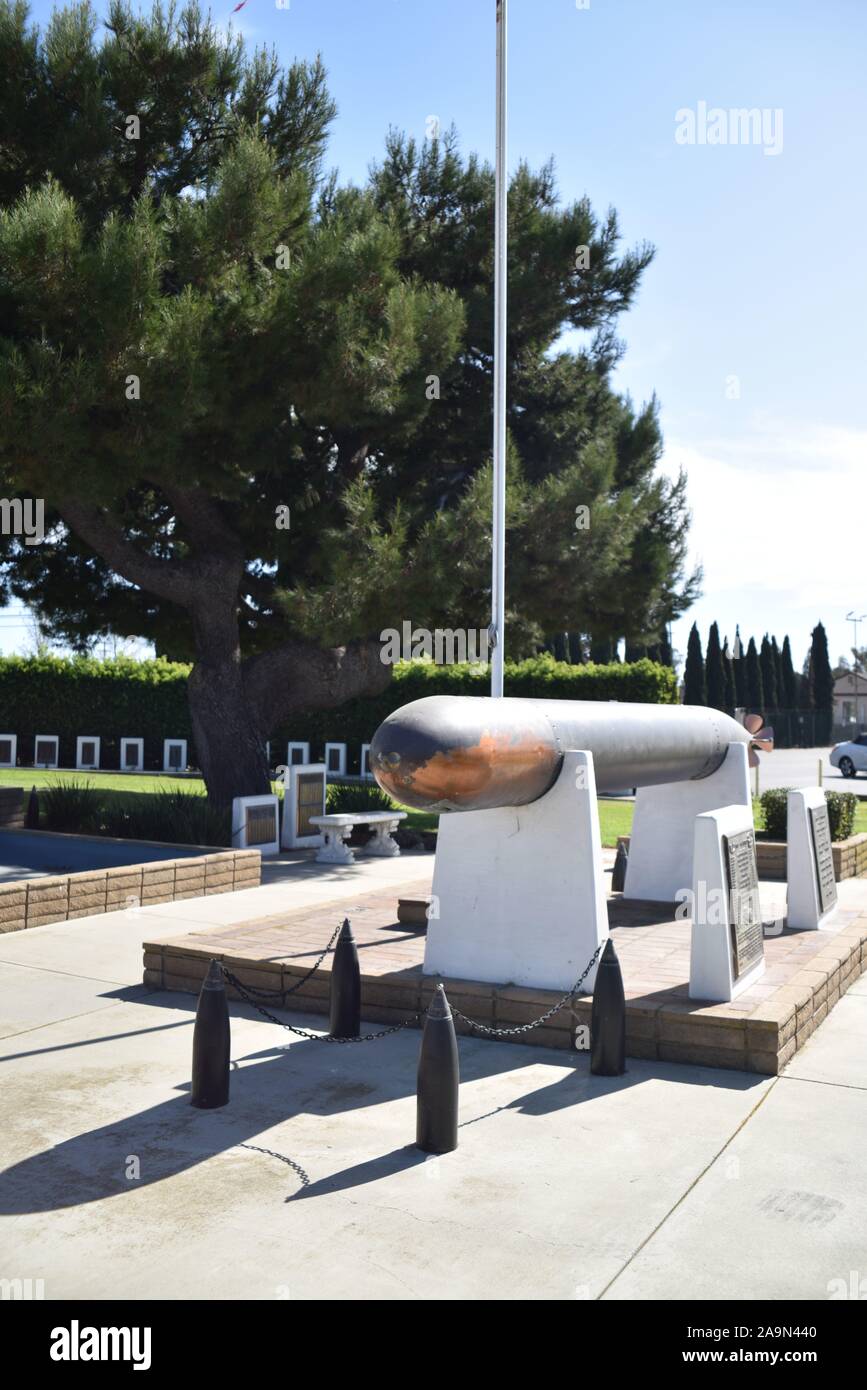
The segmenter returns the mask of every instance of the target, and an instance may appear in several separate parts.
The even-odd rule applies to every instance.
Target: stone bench
[[[321,863],[352,864],[356,861],[353,852],[347,842],[357,824],[369,826],[373,829],[373,837],[363,852],[371,856],[392,857],[399,855],[400,848],[391,836],[405,816],[405,812],[380,811],[376,812],[345,812],[309,817],[310,823],[320,828],[324,836],[325,844],[316,852],[315,861]]]

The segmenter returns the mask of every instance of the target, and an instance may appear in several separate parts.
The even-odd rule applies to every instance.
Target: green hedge
[[[0,733],[18,734],[18,761],[23,765],[32,764],[35,735],[60,735],[60,766],[75,767],[76,736],[100,736],[100,765],[111,770],[120,767],[120,737],[143,737],[145,769],[162,770],[163,738],[192,738],[186,688],[190,665],[158,659],[141,661],[123,657],[104,661],[83,657],[68,659],[54,656],[0,658]]]
[[[196,764],[186,693],[189,665],[162,660],[138,661],[128,658],[107,660],[50,657],[0,657],[0,733],[17,733],[19,763],[32,765],[34,737],[39,734],[59,734],[61,767],[74,767],[77,735],[100,736],[102,768],[118,768],[121,737],[144,737],[145,769],[161,770],[163,738],[186,738],[190,744],[190,762]],[[340,708],[299,715],[271,737],[273,764],[283,762],[288,740],[310,741],[312,757],[321,758],[326,741],[346,742],[350,749],[350,772],[358,769],[361,743],[368,742],[382,720],[401,705],[429,695],[487,695],[490,681],[488,669],[417,662],[397,664],[390,686],[378,697],[358,699]],[[677,702],[675,672],[645,659],[629,664],[572,666],[546,655],[506,665],[505,694],[517,697],[660,703]]]
[[[825,794],[832,842],[847,839],[853,832],[858,799],[853,793],[842,793],[828,790]],[[785,841],[787,837],[787,789],[774,788],[766,791],[759,798],[762,809],[765,831],[770,839]]]

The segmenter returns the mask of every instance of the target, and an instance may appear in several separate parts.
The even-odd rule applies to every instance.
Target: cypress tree
[[[706,656],[707,704],[713,708],[724,710],[726,706],[725,675],[718,626],[715,621],[710,628]]]
[[[819,746],[830,742],[833,711],[833,701],[834,681],[828,653],[827,638],[823,624],[819,622],[813,630],[811,636],[811,657],[812,691],[816,715],[816,739]]]
[[[768,710],[776,709],[778,705],[777,698],[777,687],[775,666],[771,644],[766,633],[761,642],[760,662],[764,700],[764,708]]]
[[[799,685],[799,707],[806,711],[812,711],[815,706],[813,691],[812,653],[808,652],[803,665],[801,679]]]
[[[736,706],[744,709],[747,705],[746,654],[741,639],[738,625],[736,631],[733,662],[734,678],[735,682]]]
[[[737,704],[734,665],[727,636],[723,648],[722,656],[725,680],[725,707],[727,712],[732,714]]]
[[[748,712],[762,713],[764,709],[764,694],[761,668],[758,653],[754,639],[751,637],[749,643],[745,660],[746,671],[745,675],[746,685],[746,705]]]
[[[784,707],[789,710],[795,710],[798,705],[798,678],[794,670],[789,636],[787,634],[784,639],[781,656],[782,683],[781,688],[781,697]]]
[[[707,699],[704,663],[700,638],[696,623],[694,623],[689,635],[684,675],[684,703],[691,705],[706,705]]]
[[[774,634],[771,639],[771,645],[775,676],[776,702],[775,708],[782,709],[785,703],[784,694],[783,665],[781,652]]]

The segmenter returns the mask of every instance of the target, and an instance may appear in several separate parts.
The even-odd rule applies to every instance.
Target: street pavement
[[[417,1031],[348,1046],[301,1039],[232,1004],[232,1092],[226,1109],[199,1112],[188,1105],[194,997],[142,989],[139,945],[145,935],[183,933],[199,922],[268,915],[279,902],[336,900],[384,882],[399,890],[400,872],[417,880],[424,855],[365,864],[361,875],[331,875],[30,930],[0,938],[0,1053],[4,1166],[0,1178],[0,1278],[42,1279],[46,1298],[338,1300],[417,1299],[824,1299],[867,1272],[867,975],[852,988],[780,1078],[630,1059],[623,1078],[592,1077],[585,1054],[566,1055],[521,1045],[461,1037],[461,1137],[457,1152],[432,1159],[414,1148]],[[320,1034],[325,1020],[309,1013],[282,1016]]]

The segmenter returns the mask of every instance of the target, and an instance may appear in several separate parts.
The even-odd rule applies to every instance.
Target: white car
[[[862,733],[852,740],[840,743],[834,746],[829,755],[829,760],[832,766],[838,767],[843,777],[848,778],[854,778],[860,770],[867,772],[867,733]]]

